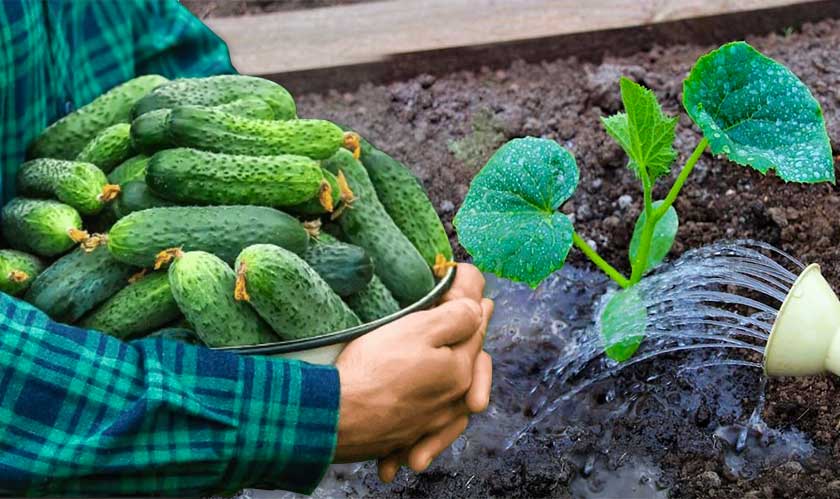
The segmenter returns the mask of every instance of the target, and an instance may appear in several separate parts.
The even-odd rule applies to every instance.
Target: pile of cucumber
[[[10,249],[0,250],[0,291],[22,297],[59,321],[99,330],[123,339],[165,336],[215,347],[253,345],[322,335],[385,317],[427,295],[452,264],[452,252],[445,230],[420,183],[406,167],[354,133],[325,120],[298,118],[294,99],[281,85],[259,78],[235,75],[173,80],[150,74],[126,82],[49,126],[30,146],[28,161],[21,165],[17,179],[18,196],[1,209],[2,234]]]

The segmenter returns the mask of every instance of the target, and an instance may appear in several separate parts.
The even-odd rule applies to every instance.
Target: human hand
[[[413,314],[383,327],[350,343],[336,361],[341,381],[341,401],[336,462],[358,461],[385,456],[398,449],[408,448],[416,443],[421,444],[424,437],[465,424],[466,415],[469,411],[466,395],[474,384],[474,375],[483,338],[484,315],[493,309],[489,299],[483,308],[474,298],[475,289],[456,297],[458,287],[453,286],[454,292],[446,302],[434,309]],[[480,404],[483,396],[471,396],[470,401]],[[483,278],[477,292],[480,297]],[[489,376],[486,383],[489,394]]]
[[[467,427],[469,413],[483,412],[488,407],[492,378],[492,358],[482,350],[477,358],[474,366],[473,383],[465,397],[467,411],[438,432],[425,436],[409,448],[398,449],[378,462],[380,480],[387,482],[391,482],[402,464],[408,464],[415,472],[422,472],[430,465],[432,460],[452,444]],[[483,311],[481,338],[486,334],[487,324],[492,314],[494,304],[490,300],[482,299],[485,281],[480,271],[472,265],[461,263],[458,267],[458,272],[452,287],[442,298],[441,303],[463,298],[467,298],[482,303]]]

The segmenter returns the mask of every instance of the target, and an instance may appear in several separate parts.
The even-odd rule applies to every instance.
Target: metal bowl
[[[214,350],[229,351],[241,354],[251,354],[275,356],[297,359],[320,364],[326,364],[333,363],[335,359],[349,341],[414,312],[430,308],[448,291],[454,280],[457,268],[453,266],[428,294],[413,304],[378,320],[343,330],[307,338],[254,345],[222,347],[213,348]]]

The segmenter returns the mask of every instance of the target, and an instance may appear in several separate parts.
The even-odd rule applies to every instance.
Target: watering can
[[[828,372],[840,375],[840,300],[822,275],[818,264],[810,264],[799,276],[788,293],[779,311],[765,348],[764,369],[769,376],[803,376],[816,375]]]

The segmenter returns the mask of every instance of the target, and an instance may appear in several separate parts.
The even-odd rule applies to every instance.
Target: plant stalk
[[[573,234],[573,243],[579,249],[600,269],[620,286],[625,289],[630,286],[630,281],[616,269],[603,259],[576,231]]]
[[[661,218],[669,208],[672,206],[680,192],[683,185],[692,171],[697,162],[708,146],[708,141],[704,136],[698,144],[687,161],[662,204],[656,210],[654,214],[657,219]]]
[[[654,229],[658,220],[654,215],[652,201],[652,185],[649,174],[645,168],[639,167],[639,173],[642,181],[643,187],[645,222],[642,231],[642,235],[638,252],[635,259],[631,263],[632,270],[630,280],[631,285],[638,283],[646,269]]]

